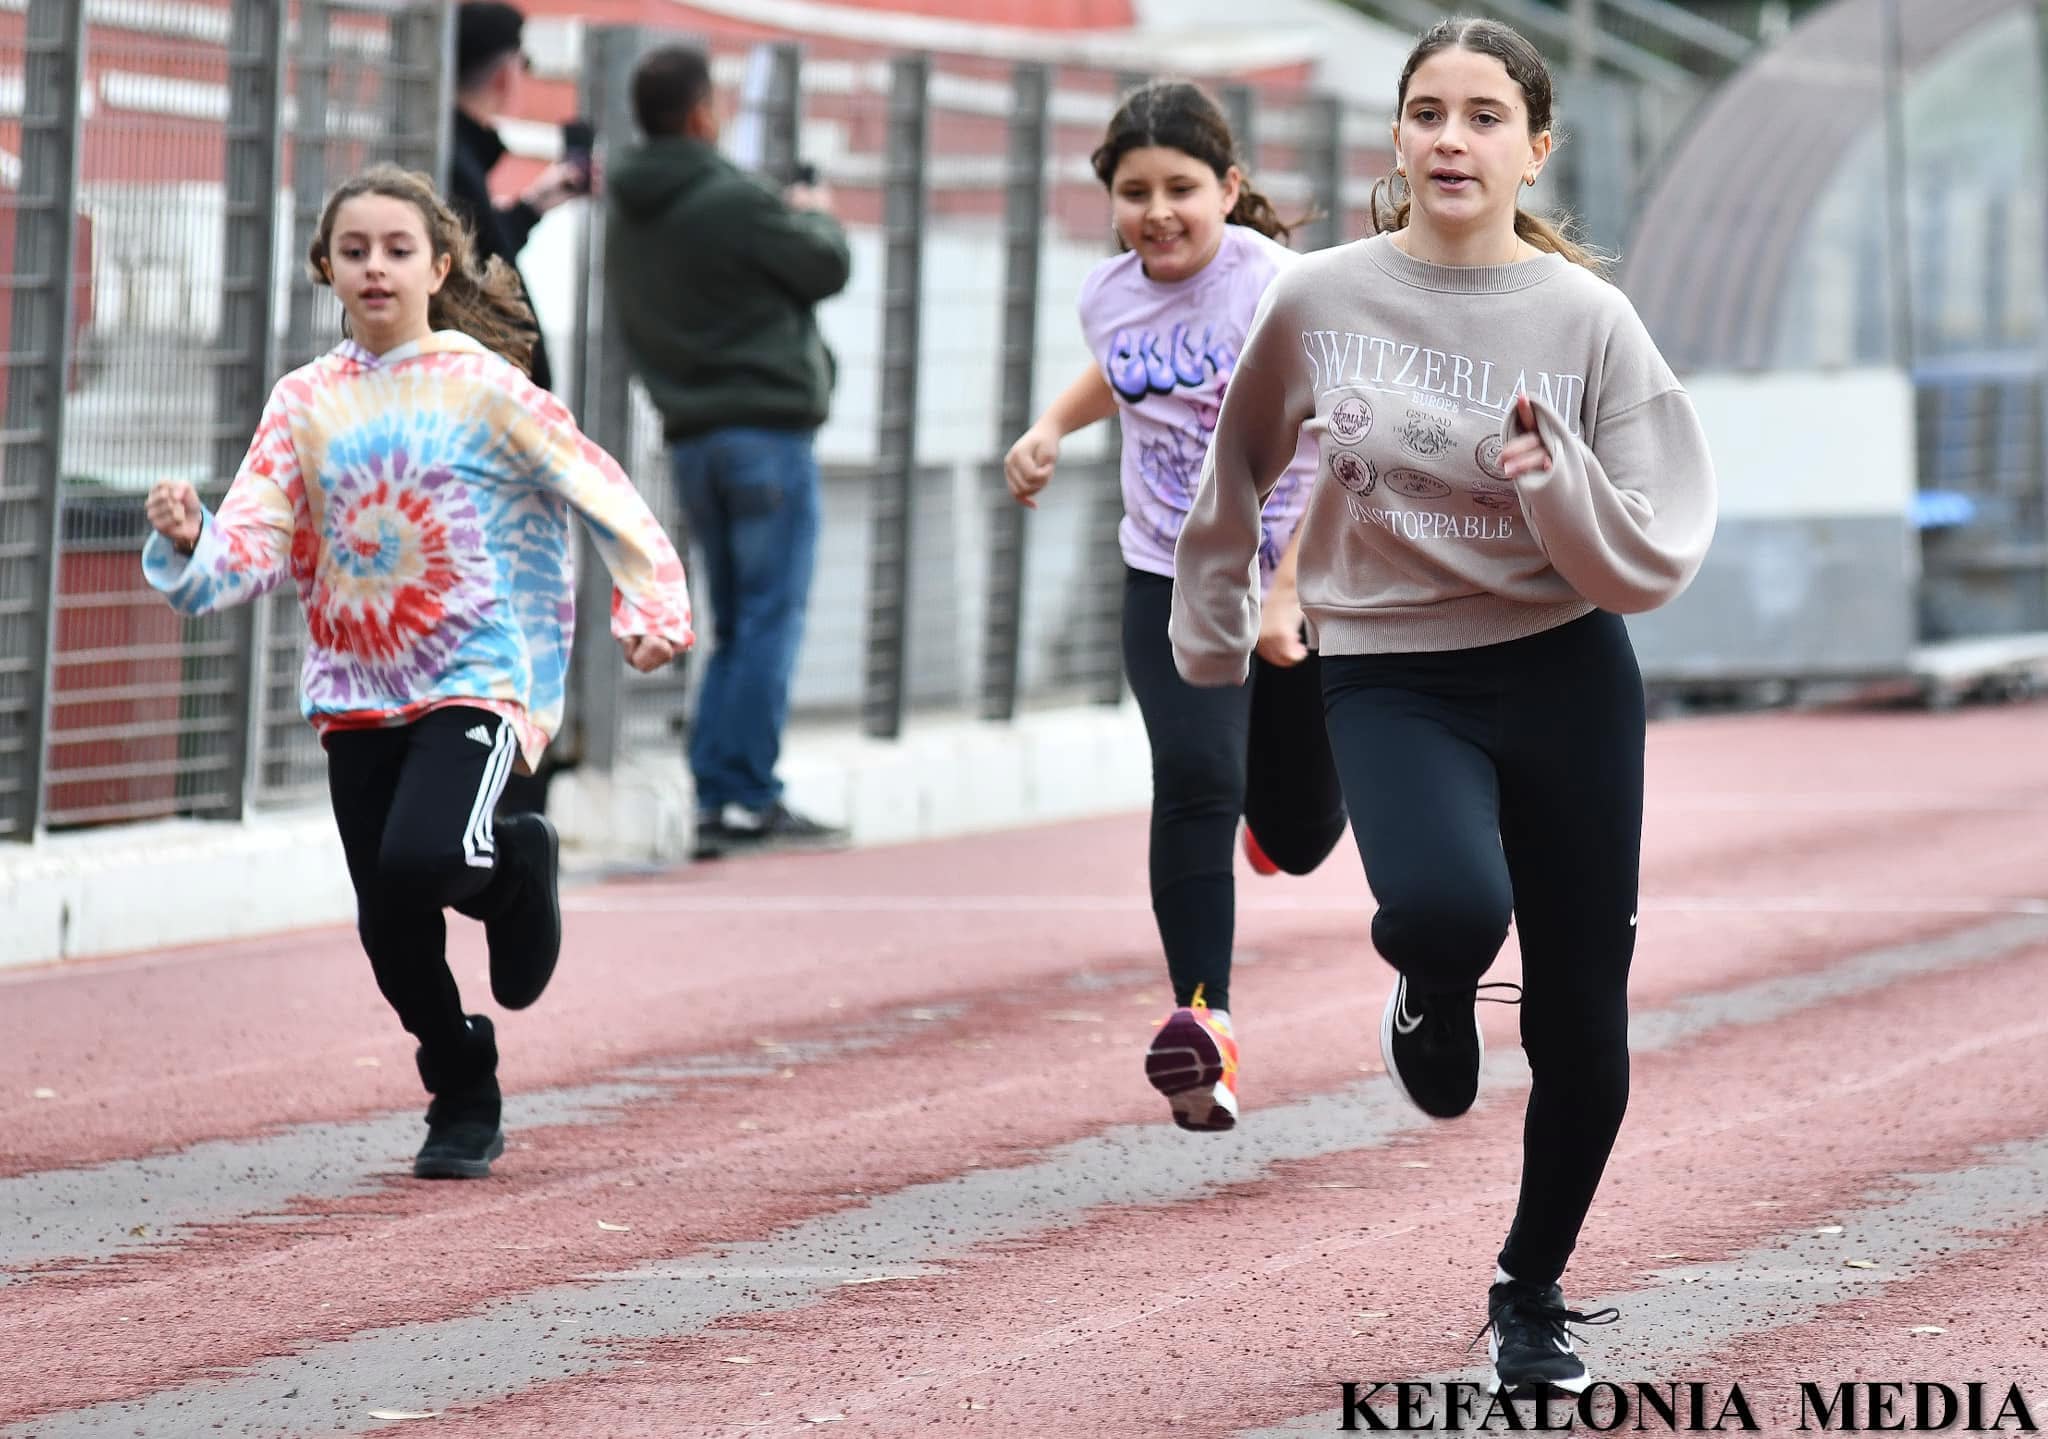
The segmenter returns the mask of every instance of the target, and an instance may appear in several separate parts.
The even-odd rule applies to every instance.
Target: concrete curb
[[[0,968],[247,937],[352,919],[353,897],[331,815],[321,807],[259,815],[234,823],[172,820],[45,836],[28,845],[0,846]],[[850,827],[856,844],[907,842],[1143,808],[1150,799],[1149,755],[1134,704],[1040,710],[1001,724],[950,715],[912,718],[899,742],[871,740],[841,728],[798,729],[789,735],[782,768],[791,804],[818,818]],[[610,776],[565,771],[551,785],[549,811],[563,834],[565,868],[586,873],[621,866],[681,863],[691,850],[695,800],[681,755],[635,753]]]

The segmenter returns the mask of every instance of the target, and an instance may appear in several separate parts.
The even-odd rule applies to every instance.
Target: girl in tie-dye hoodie
[[[481,1178],[503,1148],[494,1033],[485,1015],[466,1015],[445,956],[445,907],[485,922],[494,997],[509,1009],[532,1004],[552,974],[561,940],[555,831],[540,814],[492,818],[498,794],[514,768],[531,769],[560,724],[574,615],[570,511],[581,514],[616,585],[611,622],[629,663],[644,672],[665,665],[693,639],[683,569],[672,545],[626,475],[525,372],[533,321],[502,261],[476,264],[471,238],[424,176],[385,166],[358,175],[329,196],[310,254],[314,277],[340,297],[348,336],[333,350],[277,382],[246,457],[216,514],[182,481],[152,489],[144,573],[178,611],[194,615],[253,599],[290,578],[310,630],[302,674],[303,710],[323,737],[336,820],[358,900],[359,932],[381,990],[419,1043],[418,1068],[432,1099],[416,1175]]]

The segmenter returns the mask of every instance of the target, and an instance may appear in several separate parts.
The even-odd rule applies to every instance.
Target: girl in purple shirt
[[[1063,436],[1112,415],[1121,417],[1124,515],[1118,532],[1127,573],[1122,637],[1125,669],[1146,726],[1154,771],[1149,863],[1151,897],[1174,991],[1174,1010],[1159,1026],[1147,1056],[1146,1071],[1186,1130],[1229,1131],[1237,1115],[1238,1048],[1228,1009],[1234,918],[1233,835],[1242,814],[1246,855],[1257,872],[1308,874],[1343,835],[1346,817],[1325,731],[1317,659],[1305,646],[1294,583],[1295,539],[1318,464],[1314,440],[1305,443],[1264,507],[1259,563],[1265,598],[1263,631],[1249,682],[1229,690],[1192,687],[1175,669],[1167,634],[1176,541],[1194,498],[1222,396],[1263,295],[1279,269],[1297,257],[1281,243],[1289,231],[1236,164],[1234,139],[1218,106],[1186,82],[1154,82],[1126,97],[1091,162],[1112,198],[1120,254],[1100,264],[1083,284],[1078,309],[1093,359],[1009,451],[1004,465],[1011,494],[1027,508],[1052,477]]]

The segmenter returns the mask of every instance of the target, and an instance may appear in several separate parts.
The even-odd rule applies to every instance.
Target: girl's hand
[[[1256,648],[1257,655],[1271,665],[1287,668],[1300,664],[1307,656],[1308,650],[1302,637],[1303,613],[1294,592],[1284,592],[1277,586],[1266,598],[1261,614],[1261,632]]]
[[[183,555],[192,553],[202,529],[202,509],[195,489],[189,482],[176,480],[158,482],[149,490],[144,511],[155,530],[169,541]]]
[[[1052,477],[1058,456],[1059,437],[1049,430],[1035,426],[1025,432],[1007,453],[1004,463],[1005,478],[1010,492],[1017,503],[1027,508],[1037,508],[1035,498]]]
[[[1517,395],[1516,406],[1517,427],[1524,433],[1519,433],[1503,447],[1498,462],[1503,472],[1511,479],[1525,474],[1545,472],[1551,467],[1552,459],[1539,434],[1533,407],[1526,394]]]
[[[619,639],[627,663],[635,670],[642,673],[650,673],[672,662],[676,651],[669,641],[659,636],[629,635]]]

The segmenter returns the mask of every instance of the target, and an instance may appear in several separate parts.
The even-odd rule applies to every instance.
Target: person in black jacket
[[[645,142],[611,166],[605,263],[607,293],[633,298],[610,318],[622,327],[627,354],[664,422],[679,497],[699,553],[716,643],[705,670],[689,744],[701,854],[744,845],[831,843],[845,836],[789,809],[775,774],[817,546],[821,505],[813,435],[828,413],[834,366],[816,324],[815,305],[845,288],[850,272],[849,244],[822,188],[795,184],[784,194],[720,156],[709,66],[702,51],[672,45],[650,53],[634,72],[633,101]]]
[[[543,214],[574,196],[589,193],[591,178],[580,165],[557,163],[543,170],[517,201],[500,207],[489,190],[488,175],[507,151],[494,126],[499,117],[516,112],[520,89],[531,66],[522,49],[524,16],[517,8],[500,0],[467,0],[458,7],[456,47],[456,104],[450,172],[445,198],[474,233],[479,266],[493,255],[503,259],[519,278],[522,296],[532,306],[515,259]],[[536,773],[511,777],[498,804],[499,813],[545,812],[548,786],[554,774],[574,761],[573,725],[562,745],[551,747]],[[553,379],[544,341],[535,323],[529,375],[542,389],[552,389]]]
[[[457,101],[453,124],[452,160],[446,198],[475,233],[478,262],[497,255],[517,271],[516,258],[542,215],[566,200],[589,191],[589,176],[580,165],[559,162],[546,168],[513,204],[499,206],[490,193],[487,176],[507,151],[495,128],[498,118],[514,111],[529,63],[522,50],[524,15],[501,0],[466,0],[458,8],[456,71]],[[542,388],[552,389],[552,377],[545,347],[536,334],[530,374]]]

